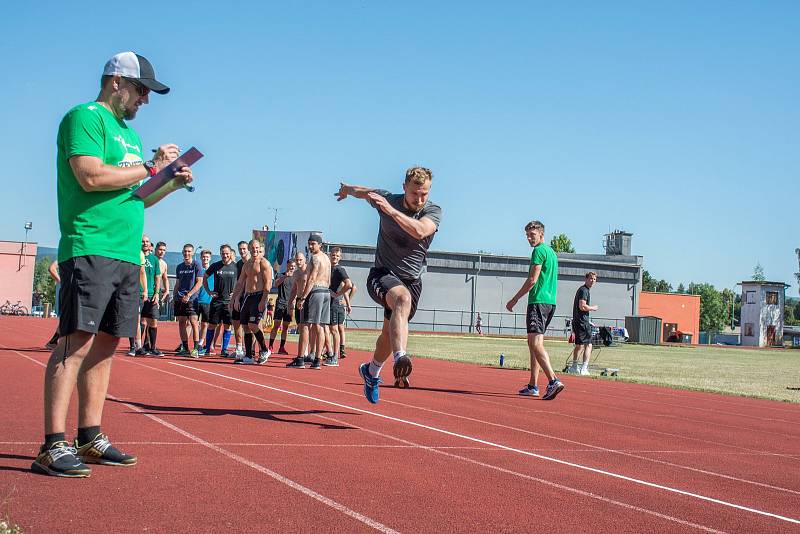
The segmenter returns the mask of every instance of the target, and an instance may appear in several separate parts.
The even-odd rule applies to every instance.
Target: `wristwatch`
[[[147,171],[149,176],[154,176],[157,174],[158,170],[153,161],[152,160],[148,160],[148,161],[143,162],[143,166]]]

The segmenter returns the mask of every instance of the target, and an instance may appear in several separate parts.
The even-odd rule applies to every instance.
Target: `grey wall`
[[[472,308],[473,277],[475,277],[475,311],[481,311],[484,333],[521,334],[525,332],[524,314],[527,303],[526,296],[520,300],[512,313],[505,311],[505,304],[523,284],[529,270],[529,258],[442,252],[430,252],[428,260],[428,268],[423,277],[423,290],[417,314],[411,323],[412,329],[454,332],[469,332],[474,320],[471,314]],[[548,335],[563,335],[566,318],[571,317],[574,294],[583,282],[585,272],[591,270],[598,273],[598,282],[592,289],[592,304],[600,305],[600,309],[592,314],[594,324],[624,326],[624,316],[637,313],[641,273],[641,257],[567,254],[559,254],[559,277],[556,315],[549,328]],[[339,245],[343,250],[342,262],[359,290],[353,302],[352,326],[378,328],[382,320],[383,312],[370,298],[366,290],[366,279],[374,258],[374,247]]]

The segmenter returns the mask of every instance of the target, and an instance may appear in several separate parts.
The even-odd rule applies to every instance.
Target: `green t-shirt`
[[[96,101],[76,106],[66,113],[59,126],[57,141],[57,198],[61,236],[59,244],[58,262],[62,262],[74,257],[86,255],[98,255],[139,265],[141,240],[144,224],[144,205],[142,200],[132,194],[139,184],[114,191],[86,192],[77,180],[68,161],[72,156],[95,156],[105,164],[123,167],[143,164],[142,145],[137,133]]]
[[[155,295],[155,281],[157,277],[161,275],[160,264],[158,257],[152,254],[144,255],[144,259],[143,264],[145,268],[145,276],[148,292],[148,297],[151,298]],[[143,288],[140,287],[140,294],[143,294]]]
[[[536,283],[529,292],[528,301],[529,304],[556,304],[558,267],[558,262],[556,254],[550,246],[544,243],[540,243],[533,250],[531,258],[531,266],[536,265],[541,265],[542,267],[540,275]]]

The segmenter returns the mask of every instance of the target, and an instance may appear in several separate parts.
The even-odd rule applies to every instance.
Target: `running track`
[[[128,468],[95,466],[89,479],[60,479],[32,474],[29,470],[41,438],[43,365],[49,354],[36,348],[48,339],[56,323],[50,320],[0,317],[0,389],[5,407],[0,418],[0,509],[28,532],[76,532],[83,530],[114,532],[516,532],[539,529],[560,532],[800,532],[800,406],[796,405],[565,376],[566,390],[553,402],[516,396],[528,373],[421,359],[416,359],[411,390],[381,389],[381,403],[373,407],[363,397],[356,365],[367,357],[352,350],[339,368],[295,370],[283,368],[287,357],[273,357],[266,366],[235,366],[223,359],[130,358],[120,353],[114,364],[103,428],[116,444],[140,457],[138,465]],[[173,349],[178,339],[174,323],[160,328],[160,347]],[[76,426],[74,408],[68,422],[70,436]]]

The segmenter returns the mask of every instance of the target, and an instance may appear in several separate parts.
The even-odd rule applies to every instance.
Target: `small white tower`
[[[781,282],[753,281],[742,281],[741,336],[741,344],[745,346],[766,347],[783,345],[785,289],[790,286]]]

